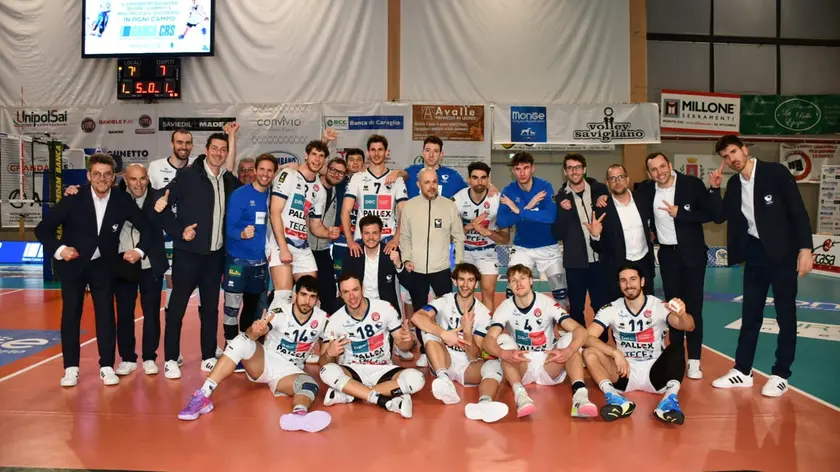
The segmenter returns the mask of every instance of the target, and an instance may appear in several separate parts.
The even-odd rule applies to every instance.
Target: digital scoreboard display
[[[138,58],[136,59],[119,59],[117,74],[117,99],[181,99],[181,60],[177,58]]]

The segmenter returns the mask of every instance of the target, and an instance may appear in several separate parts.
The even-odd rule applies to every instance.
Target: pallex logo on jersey
[[[311,207],[311,203],[307,200],[306,200],[304,196],[299,194],[295,194],[292,199],[292,207],[291,205],[290,215],[297,218],[304,219],[308,214]],[[297,213],[292,213],[293,210]]]
[[[372,337],[359,341],[351,341],[351,350],[354,355],[361,355],[375,350],[384,346],[384,333],[378,333]]]
[[[294,342],[282,339],[279,347],[280,347],[283,352],[290,355],[294,355],[298,354],[307,353],[312,349],[313,343],[311,342],[307,343],[301,342]]]
[[[543,347],[546,345],[547,341],[545,334],[543,331],[529,333],[524,331],[515,330],[515,338],[518,345],[520,346],[536,348]]]
[[[644,330],[640,332],[634,333],[619,332],[619,339],[622,341],[642,343],[653,343],[655,339],[653,327]]]

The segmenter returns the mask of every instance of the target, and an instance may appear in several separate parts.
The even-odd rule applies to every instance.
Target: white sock
[[[518,396],[526,393],[524,386],[521,383],[517,382],[512,385],[512,390],[515,396],[519,397]]]
[[[492,402],[492,397],[489,395],[481,395],[479,399],[479,403],[490,402]]]
[[[168,309],[169,303],[170,302],[172,289],[171,288],[167,288],[165,289],[166,297],[165,304],[165,308]]]
[[[681,383],[677,380],[671,380],[666,384],[666,388],[665,395],[666,397],[672,394],[678,394],[680,387]]]
[[[217,386],[216,382],[208,378],[207,378],[200,390],[204,393],[205,397],[210,397]]]
[[[609,379],[605,379],[599,383],[599,387],[602,392],[606,394],[606,393],[610,393],[618,395],[620,395],[620,394]]]
[[[450,379],[448,375],[448,369],[444,368],[436,370],[435,372],[436,376],[440,378],[444,378],[448,380]]]
[[[308,407],[304,405],[295,405],[293,408],[292,413],[304,413],[308,412]]]
[[[282,302],[287,304],[292,302],[292,295],[293,294],[292,290],[274,290],[274,299]]]

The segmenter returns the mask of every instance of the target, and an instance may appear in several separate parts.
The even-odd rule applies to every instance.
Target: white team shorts
[[[527,385],[533,383],[540,385],[556,385],[561,383],[565,380],[566,374],[565,368],[556,378],[552,378],[545,369],[545,364],[547,357],[546,352],[527,352],[526,355],[530,360],[526,371],[522,378],[522,384]],[[567,335],[560,338],[555,344],[557,349],[561,349],[566,347],[572,343],[572,335]]]
[[[537,248],[526,248],[519,246],[514,246],[511,251],[508,267],[518,264],[524,265],[532,270],[537,269],[541,275],[548,277],[564,273],[562,254],[559,244],[554,245]]]
[[[264,370],[261,376],[256,379],[251,378],[249,374],[248,378],[253,382],[267,384],[275,396],[284,396],[284,394],[277,392],[276,388],[279,381],[288,376],[306,373],[281,355],[272,351],[264,350]]]
[[[465,251],[465,255],[464,262],[473,264],[478,268],[481,275],[499,275],[499,267],[498,256],[495,248],[485,250]]]
[[[651,393],[664,393],[666,388],[664,386],[662,389],[656,390],[650,381],[650,371],[656,360],[636,361],[628,359],[630,370],[627,386],[624,392],[641,391]]]
[[[288,246],[293,258],[291,265],[293,274],[295,275],[305,273],[313,273],[317,272],[317,265],[310,247],[302,249],[290,245]],[[269,258],[270,256],[269,268],[286,265],[281,263],[279,247],[275,246],[269,246]]]
[[[393,370],[397,369],[401,369],[401,367],[391,364],[378,365],[376,364],[342,364],[341,367],[351,370],[357,374],[361,382],[370,389],[380,383],[381,378]]]
[[[445,346],[450,356],[451,362],[450,366],[447,370],[450,379],[465,386],[472,386],[475,384],[467,384],[465,381],[465,373],[471,363],[480,360],[470,361],[466,353],[454,350],[445,345],[439,337],[429,333],[423,332],[422,335],[424,345],[430,341],[435,341],[439,342]]]

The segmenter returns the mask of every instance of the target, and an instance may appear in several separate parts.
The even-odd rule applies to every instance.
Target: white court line
[[[788,385],[789,389],[793,390],[812,400],[836,411],[840,412],[840,408],[800,389],[791,385]],[[704,344],[702,347],[720,356],[730,360],[734,363],[735,359]],[[757,369],[753,368],[753,372],[767,378],[771,377],[769,375]]]
[[[13,290],[12,290],[4,292],[0,292],[0,296],[6,295],[22,291],[25,289],[15,289]]]

